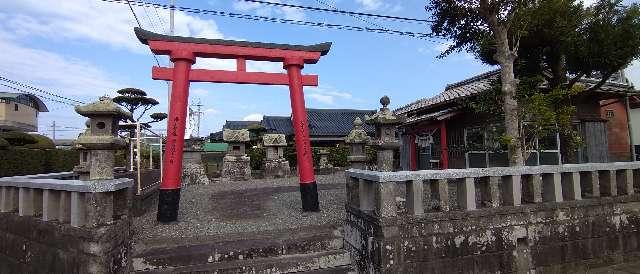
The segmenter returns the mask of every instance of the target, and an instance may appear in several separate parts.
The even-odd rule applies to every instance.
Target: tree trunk
[[[520,127],[519,108],[518,103],[515,97],[517,86],[517,81],[514,72],[514,63],[517,55],[514,50],[511,50],[506,30],[500,26],[494,25],[494,31],[496,42],[497,51],[494,57],[499,63],[501,67],[501,87],[503,102],[505,133],[510,139],[509,150],[509,166],[523,166],[524,164]]]

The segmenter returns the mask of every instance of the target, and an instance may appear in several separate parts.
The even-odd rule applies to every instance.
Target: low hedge
[[[17,148],[8,150],[0,150],[0,177],[38,174],[60,172],[71,171],[75,165],[79,163],[79,153],[75,150],[67,150],[49,149],[45,150],[39,149],[25,149]]]

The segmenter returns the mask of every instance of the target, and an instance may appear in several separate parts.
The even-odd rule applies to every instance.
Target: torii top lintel
[[[149,45],[152,51],[157,54],[166,55],[170,55],[172,50],[176,50],[176,45],[179,43],[181,48],[186,48],[192,50],[196,57],[203,57],[227,59],[234,59],[242,56],[248,60],[281,62],[288,58],[302,58],[306,64],[313,64],[317,62],[321,56],[326,55],[329,51],[332,43],[328,42],[312,45],[297,45],[270,43],[242,41],[219,39],[213,39],[165,35],[152,32],[137,27],[134,29],[137,37],[143,44]]]
[[[317,63],[320,58],[328,53],[332,43],[328,42],[312,45],[296,45],[269,43],[188,37],[164,35],[135,27],[134,30],[137,37],[142,43],[148,45],[153,53],[161,55],[169,55],[171,59],[188,57],[194,62],[196,57],[225,59],[237,59],[237,71],[198,69],[192,69],[189,81],[197,82],[207,82],[273,85],[288,85],[287,74],[259,72],[246,72],[246,60],[280,62],[287,64],[296,64],[300,65]],[[154,66],[152,70],[152,78],[158,80],[172,80],[172,72],[171,68],[160,67]],[[302,85],[307,86],[318,86],[318,75],[302,75]]]

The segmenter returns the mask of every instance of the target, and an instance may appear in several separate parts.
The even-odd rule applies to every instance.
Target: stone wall
[[[51,221],[47,222],[35,217],[19,216],[14,213],[0,213],[0,273],[128,273],[131,232],[131,221],[127,218],[119,220],[110,225],[97,228],[73,227],[69,225]]]
[[[616,163],[549,166],[386,172],[351,169],[346,171],[347,197],[346,205],[347,215],[344,231],[345,245],[360,273],[584,273],[589,269],[640,260],[640,187],[640,162]]]
[[[557,204],[533,204],[516,207],[493,208],[474,211],[427,213],[421,216],[401,216],[397,218],[381,219],[373,218],[349,207],[345,235],[346,242],[361,272],[401,273],[513,273],[533,270],[537,273],[583,273],[587,269],[608,265],[612,265],[640,258],[640,195],[635,194],[630,196],[574,201]]]

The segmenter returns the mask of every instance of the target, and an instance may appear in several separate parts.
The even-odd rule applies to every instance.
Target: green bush
[[[45,136],[38,134],[30,134],[36,141],[36,143],[23,145],[25,148],[38,149],[55,149],[55,145],[52,139],[49,138]]]
[[[4,138],[0,138],[0,149],[7,149],[11,146],[9,142],[7,142]]]
[[[288,161],[290,166],[292,167],[296,167],[297,165],[297,156],[295,146],[295,144],[291,143],[286,147],[284,149],[283,154],[284,158]]]
[[[35,137],[29,134],[21,132],[17,132],[14,131],[10,132],[0,132],[0,138],[2,138],[6,140],[11,146],[22,146],[30,144],[36,144],[38,141]]]
[[[62,150],[52,149],[48,150],[19,148],[8,150],[0,150],[0,177],[26,175],[71,171],[75,165],[79,162],[79,153],[75,150]]]
[[[263,148],[255,147],[247,149],[247,154],[250,158],[250,165],[252,170],[262,170],[262,168],[263,162],[266,157],[266,150]]]
[[[349,157],[350,151],[348,146],[338,146],[336,147],[331,147],[327,148],[328,152],[329,152],[328,159],[329,163],[335,167],[345,167],[349,166],[348,155]]]
[[[367,165],[376,165],[377,163],[377,150],[375,147],[369,146],[365,146],[365,150],[367,158]]]

